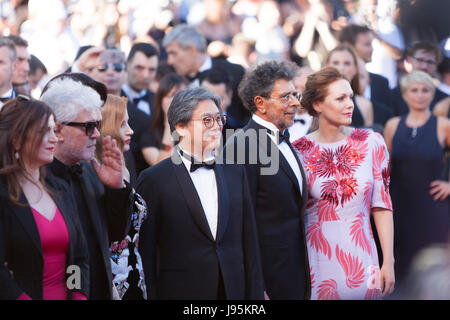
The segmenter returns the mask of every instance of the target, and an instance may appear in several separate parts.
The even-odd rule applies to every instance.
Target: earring
[[[17,150],[15,153],[15,157],[17,160],[21,157],[20,156],[18,152]]]

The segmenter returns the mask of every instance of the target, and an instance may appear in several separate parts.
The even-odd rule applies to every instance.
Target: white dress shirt
[[[267,134],[277,146],[280,151],[288,162],[296,177],[298,181],[300,192],[302,192],[302,181],[303,181],[300,169],[297,161],[295,156],[293,152],[287,143],[283,139],[282,143],[278,144],[278,134],[279,130],[274,124],[263,119],[255,114],[253,114],[252,117],[253,120],[260,125],[272,131],[274,135],[267,132]]]
[[[131,88],[128,84],[124,84],[122,87],[123,92],[125,93],[128,99],[132,102],[134,102],[134,99],[139,98],[143,96],[147,93],[147,89],[144,89],[139,92],[137,92]],[[136,106],[138,109],[144,112],[148,115],[151,115],[151,107],[147,100],[143,100],[141,99]]]
[[[201,202],[209,226],[214,240],[216,239],[217,228],[218,218],[218,196],[216,179],[214,170],[205,168],[203,167],[199,168],[193,172],[190,172],[191,161],[185,157],[180,154],[180,156],[189,174],[194,185]],[[191,154],[183,150],[183,153],[189,157],[191,156]],[[209,159],[204,160],[208,161]]]
[[[213,67],[212,63],[212,59],[210,56],[206,56],[206,58],[204,62],[200,67],[198,71],[198,73],[211,69]],[[190,83],[188,87],[191,88],[198,87],[200,86],[200,82],[199,79],[196,78]]]
[[[296,113],[294,117],[294,121],[293,125],[288,128],[290,136],[289,140],[292,143],[307,134],[311,126],[313,119],[313,117],[306,112],[305,112],[301,114]],[[297,121],[299,120],[303,120],[303,122]]]
[[[10,89],[1,96],[1,98],[6,98],[11,99],[15,97],[15,95],[13,91],[13,90],[12,86]],[[0,101],[0,110],[1,110],[4,104],[5,103]]]

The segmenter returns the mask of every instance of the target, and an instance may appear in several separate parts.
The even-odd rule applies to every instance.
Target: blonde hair
[[[127,98],[118,96],[116,95],[108,94],[106,101],[101,111],[102,117],[102,122],[100,128],[100,136],[97,140],[97,142],[95,154],[96,158],[100,161],[102,157],[102,144],[104,137],[109,136],[113,139],[115,139],[119,149],[123,154],[124,143],[120,131],[121,126],[124,119],[127,108]]]
[[[432,89],[434,96],[435,86],[435,85],[431,76],[424,72],[422,71],[416,70],[409,73],[407,74],[401,78],[400,83],[401,91],[403,94],[412,83],[420,83],[425,85]]]

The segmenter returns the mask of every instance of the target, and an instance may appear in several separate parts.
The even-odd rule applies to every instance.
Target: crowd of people
[[[423,253],[427,250],[450,256],[450,32],[438,11],[430,19],[421,0],[272,0],[44,1],[0,1],[0,32],[0,299],[102,300],[193,299],[246,300],[313,299],[450,298],[448,286],[427,284],[421,293]],[[448,258],[437,256],[441,275],[448,271]],[[73,285],[69,285],[68,270],[75,270]]]

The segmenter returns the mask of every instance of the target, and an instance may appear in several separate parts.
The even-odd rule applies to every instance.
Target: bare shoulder
[[[446,118],[449,113],[450,105],[450,96],[443,99],[436,103],[435,108],[434,106],[433,114],[437,116],[445,117]]]
[[[400,121],[401,117],[394,117],[390,119],[386,122],[386,123],[384,131],[384,135],[386,136],[386,134],[391,135],[393,135],[395,132],[397,128]]]

